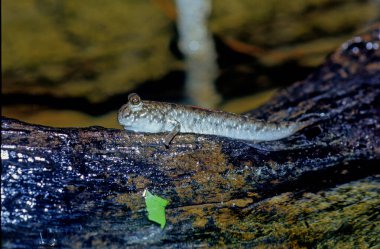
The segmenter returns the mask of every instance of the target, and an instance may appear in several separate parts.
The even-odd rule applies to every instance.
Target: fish
[[[269,122],[238,114],[223,111],[207,109],[193,106],[171,103],[141,100],[140,96],[135,93],[128,94],[128,102],[121,107],[118,112],[118,123],[128,131],[148,133],[166,133],[164,140],[164,144],[168,147],[175,136],[179,133],[189,133],[220,136],[228,138],[249,141],[272,141],[286,138],[292,135],[306,127],[311,125],[314,121],[297,121]]]

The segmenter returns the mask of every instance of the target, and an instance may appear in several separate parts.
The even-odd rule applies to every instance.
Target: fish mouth
[[[124,129],[128,131],[136,132],[136,128],[134,126],[130,125],[123,125]]]

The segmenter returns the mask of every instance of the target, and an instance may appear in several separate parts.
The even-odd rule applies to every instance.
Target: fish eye
[[[128,100],[132,105],[136,105],[140,104],[141,100],[139,96],[135,93],[131,93],[130,95],[129,93]]]

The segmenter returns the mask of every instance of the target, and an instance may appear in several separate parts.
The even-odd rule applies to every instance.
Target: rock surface
[[[313,74],[281,92],[263,107],[247,114],[271,121],[292,120],[309,115],[316,120],[315,124],[288,138],[273,142],[252,143],[211,136],[184,134],[176,137],[168,150],[162,143],[162,134],[139,134],[99,127],[79,128],[54,128],[33,125],[2,117],[2,143],[1,147],[2,167],[1,198],[2,246],[6,248],[21,248],[57,246],[73,248],[142,247],[188,248],[209,246],[276,247],[313,247],[352,246],[368,248],[379,244],[380,168],[380,29],[375,26],[372,30],[345,43]],[[167,223],[164,229],[147,220],[144,200],[141,195],[145,187],[151,192],[170,201],[166,211]],[[322,117],[311,116],[323,113]]]

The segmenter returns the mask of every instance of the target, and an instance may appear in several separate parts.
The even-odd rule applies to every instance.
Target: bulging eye
[[[128,100],[132,105],[139,105],[141,101],[140,97],[135,93],[131,93],[130,95],[129,93]]]

